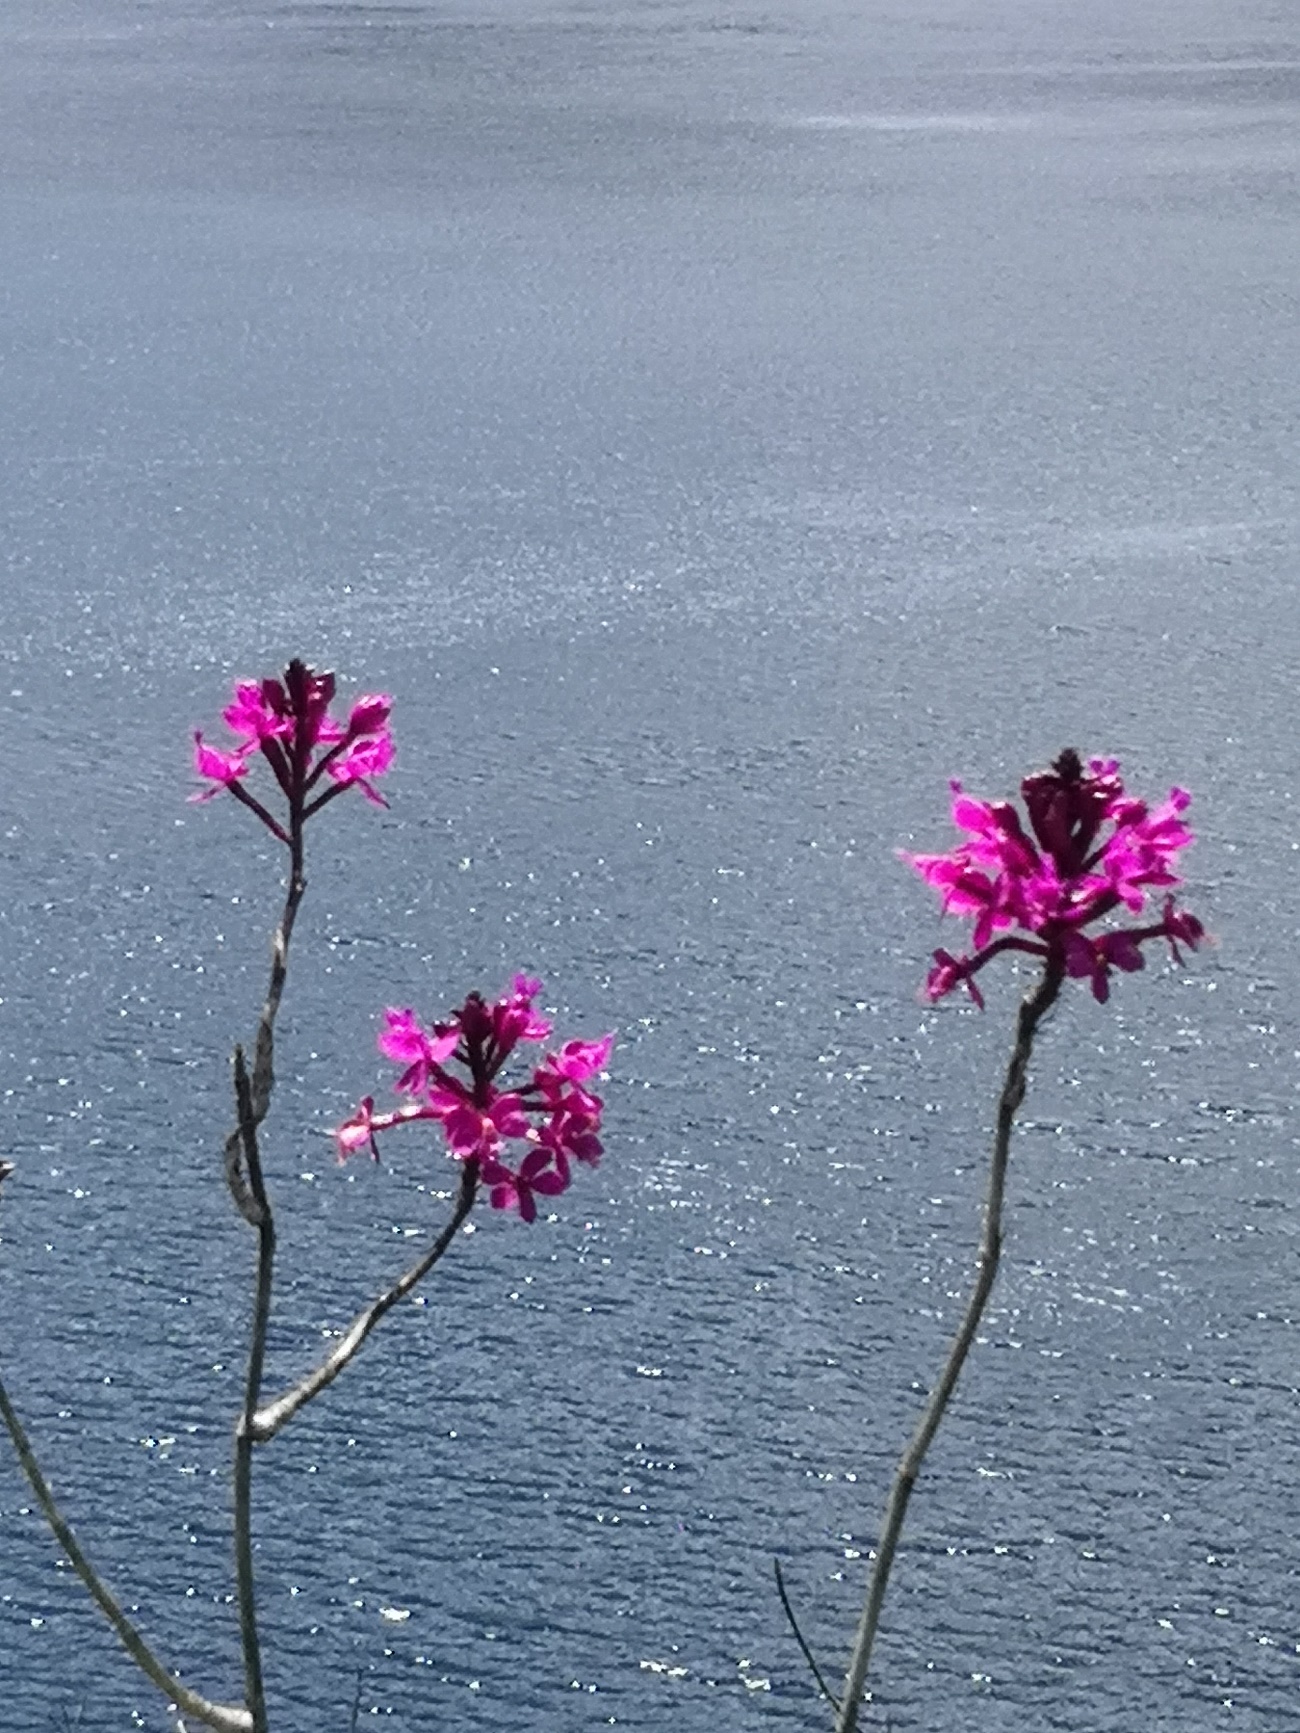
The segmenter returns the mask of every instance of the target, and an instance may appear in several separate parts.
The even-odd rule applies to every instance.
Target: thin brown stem
[[[289,949],[299,907],[306,890],[302,821],[292,822],[290,876],[284,907],[273,938],[270,978],[256,1034],[250,1096],[253,1129],[258,1129],[267,1116],[274,1083],[274,1031],[287,977]],[[257,1228],[262,1211],[269,1208],[263,1187],[261,1197],[255,1197],[246,1168],[244,1127],[238,1122],[225,1141],[225,1174],[236,1205],[249,1224]]]
[[[295,814],[291,822],[291,856],[290,877],[282,916],[272,943],[272,965],[267,995],[260,1018],[252,1079],[252,1104],[259,1126],[267,1113],[274,1081],[273,1070],[273,1047],[274,1027],[286,983],[289,949],[298,911],[305,893],[303,820]]]
[[[322,1362],[296,1384],[252,1414],[248,1427],[253,1441],[259,1443],[270,1439],[305,1405],[329,1386],[354,1358],[379,1320],[418,1285],[448,1249],[475,1203],[480,1166],[473,1160],[463,1163],[457,1201],[451,1218],[433,1244],[392,1286],[359,1313]]]
[[[925,1456],[939,1427],[978,1330],[998,1270],[1002,1241],[1002,1217],[1011,1132],[1026,1089],[1028,1067],[1038,1026],[1058,996],[1065,975],[1062,963],[1049,955],[1040,979],[1019,1006],[1015,1039],[1000,1096],[974,1287],[941,1373],[914,1432],[899,1461],[887,1501],[872,1574],[849,1665],[834,1733],[856,1733],[859,1710],[886,1590],[910,1497]]]
[[[231,781],[225,785],[231,794],[242,804],[254,813],[280,841],[288,845],[290,840],[283,828],[261,801],[251,794],[237,781]]]
[[[192,1718],[223,1733],[255,1733],[254,1719],[246,1707],[212,1702],[181,1683],[153,1652],[83,1552],[72,1529],[58,1507],[36,1459],[29,1440],[4,1387],[0,1381],[0,1411],[24,1471],[50,1527],[82,1581],[138,1667],[167,1698]]]
[[[287,977],[289,948],[298,910],[305,892],[303,820],[299,806],[291,806],[289,841],[291,858],[289,882],[281,918],[273,938],[270,980],[258,1027],[251,1078],[240,1045],[235,1048],[234,1069],[237,1122],[226,1142],[225,1171],[237,1207],[257,1233],[258,1243],[254,1298],[244,1396],[234,1438],[234,1545],[236,1584],[246,1695],[253,1733],[268,1733],[255,1595],[251,1506],[253,1420],[260,1402],[271,1303],[276,1236],[273,1213],[262,1172],[258,1131],[268,1112],[274,1084],[274,1029]]]
[[[236,1048],[234,1062],[235,1084],[240,1134],[251,1196],[258,1207],[258,1248],[254,1308],[243,1404],[235,1435],[234,1480],[234,1534],[238,1609],[245,1674],[246,1700],[251,1711],[254,1733],[266,1733],[267,1725],[258,1628],[256,1616],[251,1518],[252,1421],[260,1396],[271,1301],[275,1239],[274,1221],[263,1183],[251,1086],[241,1046]]]

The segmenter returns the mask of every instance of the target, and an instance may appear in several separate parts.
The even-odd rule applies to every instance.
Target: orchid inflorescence
[[[291,832],[353,784],[375,805],[387,804],[371,783],[392,765],[394,749],[388,723],[392,700],[384,695],[363,695],[355,701],[345,722],[329,713],[335,693],[335,675],[316,671],[295,658],[280,678],[235,683],[233,702],[222,712],[225,723],[238,738],[234,748],[224,751],[205,743],[201,730],[195,732],[195,769],[211,785],[190,798],[201,801],[213,798],[224,788],[250,809],[281,840],[291,845]],[[288,828],[243,783],[255,752],[264,757],[288,803]]]
[[[952,820],[970,836],[948,853],[902,855],[943,897],[944,910],[974,919],[973,952],[959,957],[938,948],[924,991],[934,1001],[964,984],[977,1004],[984,1003],[973,976],[999,952],[1013,950],[1044,958],[1072,977],[1088,979],[1098,1002],[1108,999],[1112,968],[1131,973],[1144,967],[1143,942],[1166,939],[1177,962],[1179,941],[1194,949],[1206,936],[1201,921],[1176,906],[1172,888],[1183,882],[1173,868],[1176,855],[1194,839],[1182,817],[1191,797],[1177,786],[1154,810],[1125,792],[1117,760],[1092,758],[1085,769],[1076,751],[1066,750],[1050,769],[1026,777],[1020,786],[1032,837],[1012,803],[975,801],[954,780]],[[1123,909],[1139,916],[1152,889],[1166,890],[1159,919],[1144,925],[1085,931]]]
[[[336,1132],[341,1158],[367,1147],[378,1160],[376,1135],[410,1121],[431,1120],[440,1124],[451,1154],[460,1161],[476,1163],[494,1209],[516,1209],[525,1222],[537,1219],[537,1196],[557,1196],[570,1185],[572,1160],[595,1167],[600,1157],[601,1099],[584,1086],[606,1066],[614,1035],[591,1041],[574,1040],[543,1056],[529,1080],[504,1090],[495,1081],[518,1043],[545,1043],[553,1026],[532,1007],[543,986],[539,980],[519,974],[507,994],[490,1005],[475,992],[449,1018],[426,1029],[411,1009],[389,1009],[378,1042],[381,1053],[406,1067],[394,1088],[411,1100],[393,1111],[376,1113],[372,1096]],[[526,1146],[514,1164],[506,1157],[507,1144],[518,1142]],[[457,1076],[447,1066],[459,1066],[467,1076]]]

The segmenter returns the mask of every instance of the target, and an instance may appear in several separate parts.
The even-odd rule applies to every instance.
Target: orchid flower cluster
[[[543,983],[519,974],[507,994],[490,1005],[473,992],[448,1020],[426,1029],[411,1009],[388,1009],[379,1051],[405,1068],[394,1088],[409,1101],[392,1111],[375,1113],[373,1097],[367,1097],[336,1133],[342,1159],[366,1147],[378,1160],[377,1135],[397,1125],[424,1119],[440,1123],[450,1154],[462,1162],[475,1164],[496,1209],[515,1209],[527,1223],[537,1219],[537,1198],[560,1195],[571,1183],[573,1160],[595,1167],[602,1152],[599,1134],[603,1103],[586,1085],[608,1062],[614,1035],[591,1041],[573,1040],[542,1057],[527,1081],[508,1089],[496,1081],[517,1044],[547,1042],[553,1026],[533,1008]],[[513,1162],[506,1153],[512,1142],[525,1147]],[[464,1078],[448,1069],[449,1064],[462,1068]]]
[[[1174,868],[1176,855],[1194,839],[1182,817],[1191,797],[1177,786],[1155,809],[1126,793],[1115,759],[1092,759],[1085,769],[1076,751],[1066,750],[1050,769],[1026,777],[1020,786],[1032,836],[1012,803],[975,801],[954,780],[952,819],[970,837],[946,854],[902,854],[943,897],[944,910],[974,919],[973,950],[959,957],[938,948],[924,991],[936,1001],[963,984],[979,1006],[984,1002],[973,977],[998,953],[1012,949],[1047,959],[1072,977],[1088,979],[1098,1002],[1109,998],[1111,969],[1131,972],[1144,968],[1143,944],[1150,939],[1166,939],[1175,960],[1180,962],[1179,942],[1193,949],[1206,937],[1201,921],[1177,907],[1171,889],[1182,882]],[[1122,909],[1140,916],[1152,890],[1166,891],[1158,919],[1143,925],[1087,931]]]
[[[282,841],[291,846],[291,832],[354,784],[369,801],[382,806],[387,804],[371,780],[389,771],[395,753],[388,723],[392,700],[385,695],[363,695],[356,700],[345,722],[329,713],[335,693],[334,674],[315,671],[296,658],[280,678],[235,683],[233,702],[223,711],[223,719],[238,741],[227,751],[206,744],[201,731],[195,732],[195,769],[211,785],[190,798],[203,802],[227,789]],[[254,754],[261,752],[288,804],[288,829],[243,785]]]

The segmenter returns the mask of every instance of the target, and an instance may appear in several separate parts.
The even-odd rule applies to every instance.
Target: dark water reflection
[[[7,1147],[22,1163],[4,1198],[5,1371],[87,1543],[197,1683],[233,1690],[225,1476],[250,1249],[214,1178],[227,1053],[257,1000],[279,865],[230,808],[185,808],[187,729],[215,713],[228,678],[303,651],[399,698],[392,813],[334,809],[320,828],[287,1021],[272,1159],[285,1249],[272,1358],[287,1376],[441,1217],[447,1169],[412,1137],[383,1170],[335,1168],[323,1130],[382,1076],[370,1048],[381,1004],[439,1005],[522,964],[541,972],[567,1029],[619,1028],[607,1161],[536,1231],[490,1219],[334,1392],[260,1459],[261,1568],[278,1730],[345,1728],[358,1666],[365,1710],[399,1728],[821,1726],[769,1580],[779,1550],[820,1651],[843,1651],[889,1467],[950,1326],[974,1239],[986,1124],[1014,990],[1005,982],[984,1019],[914,1001],[935,919],[891,849],[942,840],[945,777],[995,791],[1069,740],[1119,753],[1141,788],[1191,785],[1201,834],[1190,897],[1222,941],[1185,973],[1126,980],[1106,1011],[1076,996],[1045,1040],[1015,1165],[1010,1253],[988,1333],[916,1502],[878,1672],[894,1728],[1278,1729],[1292,1712],[1298,1649],[1295,1142],[1297,847],[1289,709],[1296,647],[1297,45],[1286,11],[1254,3],[1046,11],[1021,5],[715,7],[9,4],[0,33],[4,791],[0,1033]],[[0,1469],[0,1675],[13,1728],[166,1724],[56,1559],[10,1463]]]

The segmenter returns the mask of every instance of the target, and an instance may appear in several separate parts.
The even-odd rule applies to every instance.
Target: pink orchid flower
[[[973,976],[998,953],[1013,949],[1054,961],[1071,977],[1089,980],[1095,998],[1108,999],[1112,971],[1131,972],[1144,967],[1143,943],[1164,938],[1177,962],[1180,942],[1194,950],[1206,937],[1201,921],[1176,906],[1171,890],[1182,882],[1175,868],[1176,855],[1194,839],[1182,816],[1191,797],[1178,787],[1154,810],[1125,792],[1116,760],[1091,759],[1086,771],[1077,753],[1066,751],[1049,770],[1026,777],[1021,789],[1030,829],[1011,803],[975,801],[954,781],[952,819],[968,836],[945,855],[902,854],[942,896],[944,910],[973,920],[973,951],[961,956],[937,949],[924,991],[934,1001],[964,984],[977,1004],[984,1004]],[[1165,891],[1159,919],[1144,926],[1087,930],[1123,911],[1140,916],[1150,893]]]
[[[536,1195],[555,1196],[561,1194],[570,1182],[567,1167],[550,1166],[551,1156],[546,1150],[535,1150],[524,1157],[517,1170],[511,1170],[493,1159],[484,1164],[483,1178],[490,1187],[490,1202],[495,1209],[515,1209],[526,1223],[535,1221],[537,1214]]]
[[[198,775],[210,785],[190,798],[202,802],[227,789],[278,837],[292,848],[306,821],[354,783],[373,804],[387,804],[372,783],[390,769],[395,752],[388,724],[392,701],[385,695],[367,694],[357,699],[345,721],[329,713],[335,693],[335,677],[294,660],[281,679],[237,682],[222,718],[236,739],[233,749],[223,751],[206,743],[201,732],[196,730],[194,762]],[[243,784],[255,755],[262,756],[288,806],[284,821]]]
[[[206,801],[216,797],[223,787],[227,787],[247,774],[247,748],[223,752],[204,743],[200,732],[195,732],[195,762],[198,773],[211,781],[215,785],[200,791],[190,798],[195,801]]]
[[[585,1085],[602,1071],[612,1053],[613,1034],[594,1041],[572,1041],[538,1059],[527,1079],[502,1088],[496,1080],[519,1045],[540,1044],[551,1038],[552,1024],[533,1007],[543,983],[519,974],[503,996],[491,1004],[473,992],[448,1019],[426,1028],[411,1009],[388,1009],[378,1043],[381,1052],[404,1068],[394,1088],[409,1099],[392,1111],[376,1114],[372,1096],[335,1132],[341,1160],[367,1147],[377,1159],[377,1136],[402,1123],[421,1119],[438,1125],[451,1156],[464,1163],[474,1163],[495,1209],[514,1209],[527,1222],[537,1219],[537,1198],[558,1196],[571,1184],[571,1161],[596,1166],[602,1152],[599,1135],[604,1102]]]

